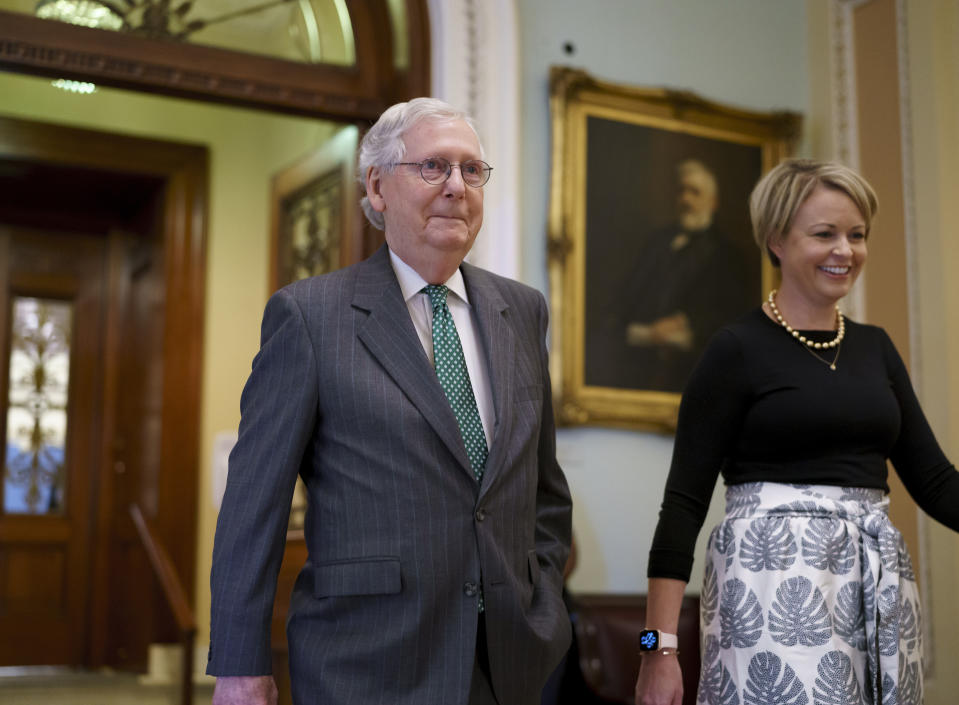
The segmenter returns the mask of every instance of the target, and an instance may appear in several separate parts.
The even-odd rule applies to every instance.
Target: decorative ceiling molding
[[[392,68],[388,19],[384,3],[348,0],[354,22],[358,62],[353,66],[306,64],[217,48],[153,39],[73,25],[0,10],[0,69],[52,77],[80,80],[122,88],[339,120],[374,119],[392,103],[413,91],[422,92],[421,82],[414,78],[424,67],[414,67],[406,74]],[[410,38],[418,45],[425,31]],[[415,56],[417,62],[426,63],[422,51]]]
[[[217,98],[254,107],[268,107],[282,103],[289,111],[313,115],[320,113],[331,116],[363,114],[374,118],[382,108],[380,101],[333,95],[321,90],[306,90],[227,75],[214,71],[191,70],[171,63],[142,60],[123,60],[110,55],[81,51],[70,51],[34,42],[0,38],[0,67],[9,67],[14,63],[21,72],[28,68],[37,73],[141,90],[148,86],[162,93],[188,97]]]

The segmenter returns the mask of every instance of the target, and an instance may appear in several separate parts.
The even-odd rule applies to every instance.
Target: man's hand
[[[693,333],[689,319],[685,313],[680,312],[668,316],[662,317],[648,324],[636,323],[628,324],[626,330],[626,339],[627,345],[640,347],[657,346],[664,346],[677,348],[684,351],[691,349],[693,342]]]
[[[217,677],[211,705],[277,705],[278,699],[278,692],[272,676],[232,676],[232,677]]]

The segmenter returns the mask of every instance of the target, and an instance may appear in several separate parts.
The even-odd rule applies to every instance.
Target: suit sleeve
[[[572,504],[566,478],[556,458],[555,427],[546,340],[548,324],[548,314],[545,301],[540,294],[538,300],[539,341],[543,384],[543,405],[538,452],[539,471],[538,476],[536,518],[536,547],[538,559],[542,567],[552,568],[552,576],[557,585],[557,589],[561,589],[563,581],[563,571],[569,554],[572,535]]]
[[[269,300],[264,314],[260,347],[241,397],[241,419],[237,443],[230,455],[227,485],[216,528],[211,575],[211,635],[208,673],[215,676],[262,675],[271,673],[270,631],[277,576],[284,550],[289,513],[296,478],[315,427],[317,412],[316,360],[302,313],[289,291],[281,290]]]

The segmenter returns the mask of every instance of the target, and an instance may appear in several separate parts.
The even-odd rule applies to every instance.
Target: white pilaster
[[[517,277],[520,271],[519,154],[519,64],[517,27],[518,23],[515,0],[429,0],[431,33],[432,79],[432,95],[469,112],[477,122],[487,157],[494,170],[485,190],[485,212],[483,228],[468,259],[473,263],[509,277]]]

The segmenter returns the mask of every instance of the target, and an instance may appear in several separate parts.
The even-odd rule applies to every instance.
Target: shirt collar
[[[392,266],[402,292],[404,301],[408,302],[412,297],[421,292],[428,283],[411,267],[390,249],[389,252]],[[453,293],[468,305],[469,303],[464,280],[460,269],[458,267],[452,276],[443,284]]]

